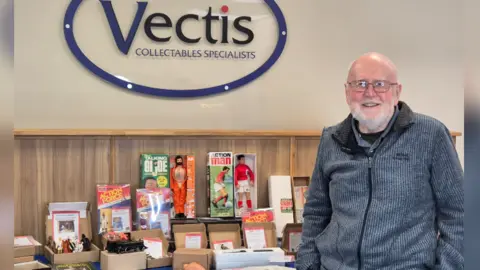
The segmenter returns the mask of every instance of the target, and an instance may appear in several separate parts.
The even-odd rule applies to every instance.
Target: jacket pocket
[[[339,225],[336,221],[331,221],[327,226],[315,239],[315,244],[318,250],[320,255],[321,265],[327,269],[332,269],[337,270],[342,264],[342,258],[338,250]]]

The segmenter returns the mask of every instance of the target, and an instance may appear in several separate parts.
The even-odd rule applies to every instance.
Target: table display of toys
[[[77,240],[75,236],[73,239],[60,239],[56,241],[52,240],[54,239],[50,235],[47,241],[47,246],[56,254],[75,253],[85,251],[90,251],[91,249],[91,243],[89,239],[84,235],[86,234],[82,234],[82,238]]]

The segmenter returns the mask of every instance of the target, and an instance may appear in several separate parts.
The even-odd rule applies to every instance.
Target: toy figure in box
[[[235,162],[234,177],[234,183],[236,194],[236,216],[240,217],[244,211],[252,211],[255,206],[253,202],[256,195],[255,191],[256,159],[256,154],[236,154]],[[245,203],[246,201],[246,210],[245,207]]]
[[[170,158],[170,185],[173,196],[173,202],[174,210],[173,208],[172,218],[195,218],[195,157],[191,155],[172,155]]]
[[[173,201],[175,212],[175,218],[185,218],[185,213],[186,195],[187,187],[186,183],[187,179],[187,169],[184,163],[184,160],[182,156],[175,156],[175,162],[171,169],[170,176],[170,185],[173,195]]]
[[[207,171],[207,178],[209,182],[209,196],[210,204],[209,211],[211,217],[232,217],[236,214],[234,212],[233,201],[234,187],[233,178],[230,172],[233,171],[233,154],[230,152],[209,152],[209,157]]]

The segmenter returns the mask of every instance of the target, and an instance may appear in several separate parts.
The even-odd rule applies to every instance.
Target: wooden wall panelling
[[[165,137],[117,137],[116,140],[117,155],[116,160],[117,164],[116,169],[116,183],[130,183],[133,189],[138,188],[140,179],[139,164],[139,158],[141,153],[162,153],[171,155],[178,154],[193,154],[196,158],[196,203],[197,207],[196,211],[198,216],[207,216],[208,210],[206,174],[207,153],[214,151],[231,151],[235,153],[244,152],[257,153],[258,173],[258,207],[268,207],[268,197],[267,180],[269,175],[276,174],[284,174],[289,175],[289,139],[282,137],[277,138],[253,137],[240,138],[226,137]]]
[[[231,135],[221,135],[229,132],[205,132],[194,136],[184,132],[174,133],[159,131],[151,131],[149,136],[139,136],[139,132],[131,131],[131,137],[120,132],[105,132],[91,131],[80,133],[73,131],[66,132],[37,131],[36,137],[31,131],[16,131],[14,164],[15,168],[14,184],[15,230],[15,235],[31,235],[45,244],[45,226],[46,204],[50,202],[71,201],[87,201],[91,204],[92,214],[92,229],[97,230],[96,197],[96,183],[130,183],[135,190],[139,184],[139,153],[194,154],[196,159],[197,216],[206,216],[208,204],[206,198],[207,184],[205,180],[207,153],[211,151],[231,151],[235,153],[244,152],[257,154],[258,174],[258,207],[268,207],[268,175],[311,176],[314,166],[319,142],[320,134],[299,132],[295,133],[272,132],[268,134],[238,132]],[[454,137],[462,135],[457,132],[451,132]],[[93,239],[98,245],[98,237]]]
[[[51,202],[86,201],[90,203],[92,209],[96,209],[96,183],[108,183],[109,156],[110,152],[108,138],[70,137],[49,137],[45,138],[23,138],[15,141],[15,160],[19,165],[15,164],[15,209],[16,213],[15,218],[15,235],[32,235],[41,242],[45,244],[45,218],[47,214],[46,205]],[[92,211],[92,229],[95,230],[97,220],[96,211]],[[94,236],[94,242],[99,240]]]
[[[318,137],[300,137],[302,138],[297,138],[296,143],[296,149],[295,172],[295,176],[307,176],[311,177],[314,167],[316,159],[319,144],[320,140]]]

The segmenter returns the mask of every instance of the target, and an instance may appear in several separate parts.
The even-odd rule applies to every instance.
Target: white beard
[[[381,131],[382,128],[387,125],[391,118],[393,114],[394,108],[392,103],[391,109],[383,109],[378,117],[372,118],[367,118],[361,110],[361,105],[360,104],[351,107],[351,112],[353,117],[358,121],[361,126],[365,127],[368,131],[373,133]],[[390,108],[390,106],[387,107]]]

